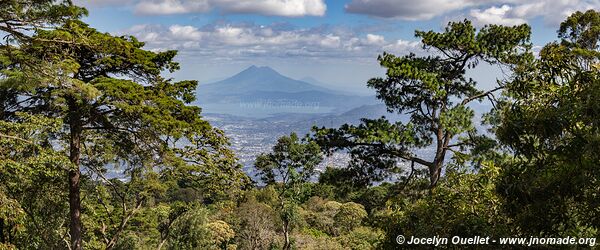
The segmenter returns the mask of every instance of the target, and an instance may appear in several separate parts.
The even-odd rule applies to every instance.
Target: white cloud
[[[366,39],[367,37],[367,43],[377,45],[384,44],[385,42],[385,38],[383,36],[371,34],[367,34]]]
[[[534,2],[518,5],[514,8],[512,8],[512,11],[515,16],[524,17],[526,17],[530,15],[540,11],[546,4],[542,1],[538,2]]]
[[[327,8],[323,0],[138,0],[135,7],[136,14],[151,15],[162,15],[192,13],[205,13],[216,9],[223,13],[245,13],[278,16],[294,17],[311,15],[314,16],[323,16]]]
[[[447,19],[455,19],[459,16],[471,18],[479,25],[492,23],[509,25],[522,23],[537,17],[541,17],[549,24],[554,26],[575,11],[583,11],[589,9],[600,9],[600,0],[418,0],[352,0],[344,7],[347,12],[385,18],[394,18],[406,20],[428,20],[436,17],[443,16]],[[86,0],[75,0],[75,3],[89,7],[94,6],[130,6],[136,14],[147,15],[163,15],[193,13],[204,13],[215,11],[225,14],[233,14],[244,13],[274,16],[296,17],[303,16],[321,16],[325,15],[327,8],[324,0]]]
[[[156,0],[152,1],[144,1],[138,2],[135,8],[135,12],[139,14],[156,15],[181,14],[185,13],[202,12],[207,12],[212,8],[207,0],[197,0],[193,1],[179,0]]]
[[[528,1],[520,0],[511,5],[507,4],[499,6],[492,6],[484,10],[474,9],[470,11],[470,15],[478,25],[491,24],[497,24],[512,25],[524,23],[534,18],[541,17],[550,25],[555,26],[576,11],[584,11],[590,9],[600,9],[600,0],[558,0],[554,1],[542,0],[532,0]]]
[[[558,23],[575,11],[584,11],[588,9],[600,9],[600,0],[421,0],[417,1],[409,0],[353,0],[345,6],[346,12],[386,18],[397,18],[407,20],[427,20],[436,17],[450,14],[456,12],[468,13],[470,17],[475,19],[479,24],[487,24],[492,23],[512,25],[522,23],[537,17],[541,17],[548,23],[554,25]]]
[[[383,46],[383,49],[387,52],[398,54],[400,53],[413,52],[423,52],[419,49],[421,48],[421,43],[417,41],[398,40],[393,43]]]
[[[468,7],[474,5],[474,0],[421,0],[417,1],[409,0],[354,0],[345,6],[345,10],[350,13],[363,14],[377,17],[392,18],[398,18],[408,20],[426,20],[451,11],[463,9]]]
[[[527,22],[525,19],[517,17],[512,17],[509,15],[513,8],[507,5],[503,5],[500,7],[491,7],[487,9],[483,10],[478,9],[474,9],[470,11],[470,16],[473,17],[475,23],[479,25],[490,24],[495,24],[511,26],[516,25],[522,24]]]
[[[340,42],[341,40],[339,36],[337,36],[329,34],[322,38],[320,45],[327,48],[337,48],[340,46]]]
[[[74,0],[73,3],[79,6],[91,7],[94,6],[103,6],[122,5],[126,5],[130,4],[134,2],[134,0]]]
[[[192,26],[186,26],[174,25],[169,27],[169,31],[171,35],[175,38],[183,40],[197,40],[201,39],[202,35],[202,33],[196,28]]]
[[[323,16],[326,11],[326,5],[323,0],[213,0],[212,3],[226,13],[254,13],[266,15],[281,16],[289,16],[289,17],[310,15],[315,16]]]
[[[139,38],[146,43],[149,49],[158,51],[173,49],[180,50],[180,53],[209,60],[223,59],[234,60],[244,59],[253,60],[258,55],[265,58],[297,57],[302,58],[348,58],[373,61],[380,54],[384,51],[399,54],[404,54],[421,50],[419,42],[397,40],[388,42],[383,36],[374,34],[365,35],[339,30],[334,27],[320,27],[311,29],[295,28],[282,28],[278,26],[268,26],[233,24],[224,24],[222,25],[209,25],[202,27],[196,27],[187,25],[157,26],[134,26],[127,30],[120,32],[120,34],[132,34]]]
[[[75,4],[86,7],[125,6],[131,7],[136,14],[145,15],[166,15],[192,13],[206,13],[215,10],[225,14],[235,13],[254,14],[273,16],[299,17],[302,16],[324,16],[327,9],[324,0],[74,0]]]
[[[427,20],[437,17],[443,16],[447,19],[454,19],[458,16],[467,17],[473,19],[479,24],[497,23],[504,24],[515,24],[535,18],[541,17],[549,24],[555,26],[566,17],[576,11],[584,11],[588,9],[600,9],[600,0],[417,0],[352,0],[344,7],[347,12],[385,18],[394,18],[406,20]],[[75,0],[76,4],[88,7],[99,6],[124,6],[131,7],[136,14],[147,15],[163,15],[193,13],[204,13],[215,11],[226,14],[246,13],[273,16],[295,17],[304,16],[321,16],[325,15],[327,8],[325,0]]]

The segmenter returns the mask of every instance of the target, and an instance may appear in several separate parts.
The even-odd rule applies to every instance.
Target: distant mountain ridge
[[[352,95],[367,96],[372,95],[372,91],[365,92],[365,89],[361,89],[356,86],[344,86],[344,90],[336,90],[336,92],[341,94]],[[323,82],[312,77],[304,77],[297,80],[301,81],[306,82],[313,85],[320,86],[326,88],[333,89],[338,88],[341,86],[337,85],[328,84],[324,82]]]
[[[243,113],[251,117],[253,111],[258,112],[260,108],[275,112],[313,113],[316,109],[320,113],[328,113],[334,111],[345,111],[363,105],[378,103],[374,96],[365,96],[353,95],[343,91],[338,91],[299,80],[296,80],[281,74],[269,67],[262,67],[252,66],[228,78],[217,82],[198,86],[197,94],[197,104],[202,107],[209,107],[205,112],[216,113],[230,113],[233,109],[236,114]],[[219,105],[228,106],[227,111],[218,111]]]
[[[240,94],[259,91],[274,91],[290,93],[306,91],[319,91],[331,93],[336,91],[311,84],[303,81],[293,79],[282,75],[271,68],[266,66],[258,67],[253,65],[233,76],[217,82],[199,86],[199,93],[202,94],[203,92],[212,93],[222,91],[226,91],[230,94]],[[222,89],[223,87],[227,87],[227,89]]]

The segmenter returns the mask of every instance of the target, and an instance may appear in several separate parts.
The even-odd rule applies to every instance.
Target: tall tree
[[[16,74],[12,62],[17,56],[22,58],[26,56],[17,52],[16,48],[23,42],[31,41],[33,35],[37,29],[50,28],[59,26],[70,20],[77,19],[88,12],[84,9],[73,5],[71,1],[41,0],[36,1],[9,0],[0,2],[0,33],[1,37],[0,46],[0,120],[2,156],[0,156],[0,164],[2,184],[0,188],[8,201],[14,201],[14,213],[20,211],[26,214],[19,228],[26,228],[27,233],[36,234],[20,238],[32,241],[46,242],[49,248],[64,247],[61,242],[66,238],[55,226],[65,223],[62,219],[62,204],[54,202],[54,198],[61,195],[59,177],[67,162],[66,158],[52,149],[51,134],[58,131],[57,120],[17,113],[19,104],[22,100],[18,94],[17,89],[21,89],[21,84],[13,81],[12,77]],[[20,244],[15,236],[6,230],[9,223],[0,222],[1,226],[2,242],[10,244]],[[31,60],[31,65],[37,64]]]
[[[59,140],[72,165],[68,171],[71,249],[82,249],[83,228],[81,222],[81,170],[83,166],[88,174],[104,175],[107,166],[123,169],[129,178],[141,178],[146,173],[158,171],[165,174],[185,174],[200,184],[227,184],[231,187],[239,187],[245,178],[228,146],[228,142],[222,131],[214,128],[200,117],[200,108],[187,105],[194,100],[196,81],[173,82],[160,76],[161,72],[178,70],[178,64],[173,61],[176,51],[152,52],[143,49],[144,44],[133,37],[118,37],[99,32],[80,21],[72,20],[59,28],[47,30],[37,30],[33,38],[12,49],[4,62],[6,83],[3,87],[18,96],[19,102],[2,112],[9,118],[16,111],[41,114],[63,120],[65,128],[53,135]],[[117,237],[123,230],[115,230],[112,238]],[[114,240],[108,240],[107,248],[114,246]],[[121,219],[127,221],[127,216]]]
[[[2,71],[2,75],[6,75],[11,64],[9,59],[18,57],[22,58],[28,56],[18,52],[15,48],[22,42],[30,41],[36,30],[41,29],[48,29],[60,26],[70,20],[75,20],[88,13],[85,9],[75,6],[68,0],[38,0],[34,1],[24,0],[7,0],[0,2],[0,35],[2,38],[0,41],[0,71]],[[11,118],[5,115],[5,112],[14,111],[13,107],[19,104],[19,100],[14,89],[18,87],[19,83],[12,83],[14,87],[10,88],[4,87],[0,89],[0,119],[6,120]],[[21,63],[28,63],[32,65],[40,64],[37,62],[21,60]],[[3,85],[12,84],[5,81]]]
[[[3,9],[0,13],[0,31],[6,34],[5,39],[30,39],[30,36],[35,29],[53,27],[62,25],[68,20],[77,19],[88,12],[83,8],[74,6],[70,0],[38,0],[34,1],[28,0],[6,0],[0,2],[0,9]]]
[[[480,62],[502,65],[511,69],[513,64],[531,56],[528,52],[531,46],[529,42],[530,28],[526,25],[510,27],[491,25],[485,26],[477,31],[469,21],[451,22],[442,33],[417,31],[415,36],[422,39],[423,48],[434,53],[427,56],[418,56],[414,54],[398,57],[385,53],[377,58],[382,66],[387,69],[386,78],[374,78],[368,81],[368,86],[376,90],[378,98],[385,103],[389,111],[410,116],[410,120],[405,124],[401,122],[391,122],[385,118],[375,119],[364,119],[361,125],[343,125],[340,129],[316,128],[314,138],[326,150],[347,150],[352,156],[350,167],[358,174],[355,178],[364,182],[380,181],[401,170],[399,162],[408,162],[412,166],[419,164],[429,169],[430,188],[436,187],[449,151],[465,152],[469,146],[473,146],[483,138],[478,136],[473,124],[474,111],[467,104],[486,98],[493,99],[494,93],[504,88],[504,84],[498,80],[498,86],[488,90],[479,89],[476,81],[466,76],[467,70],[475,68]],[[435,147],[434,154],[429,158],[417,155],[414,150],[431,146]]]
[[[506,93],[509,99],[499,114],[500,122],[496,132],[498,139],[514,151],[515,157],[505,165],[499,190],[506,200],[506,208],[509,213],[521,227],[521,231],[530,234],[596,236],[593,232],[600,229],[600,217],[598,217],[600,176],[600,158],[598,154],[600,147],[600,115],[599,111],[600,81],[600,13],[593,10],[585,12],[576,12],[562,22],[558,31],[559,41],[547,44],[540,52],[539,56],[525,64],[520,71],[515,72],[515,79],[508,84]]]
[[[291,230],[291,222],[296,214],[297,204],[301,201],[304,185],[315,175],[315,168],[322,160],[322,155],[319,146],[314,142],[302,142],[294,132],[289,136],[284,136],[279,138],[271,153],[263,154],[259,155],[256,159],[255,166],[258,170],[258,174],[265,183],[271,185],[275,185],[278,190],[279,207],[278,208],[283,225],[282,229],[284,236],[284,249],[290,249],[291,246],[289,234]]]

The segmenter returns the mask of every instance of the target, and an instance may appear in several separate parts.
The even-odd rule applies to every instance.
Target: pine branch
[[[33,144],[33,142],[19,137],[8,135],[0,133],[0,137],[3,137],[8,139],[17,140],[31,144]]]

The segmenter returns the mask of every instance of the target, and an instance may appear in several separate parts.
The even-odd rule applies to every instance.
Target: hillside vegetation
[[[202,118],[200,107],[194,106],[197,82],[193,80],[175,81],[160,74],[179,70],[175,51],[154,52],[144,49],[144,43],[131,36],[116,36],[96,30],[80,20],[88,11],[67,1],[41,0],[0,2],[0,31],[4,37],[0,44],[0,249],[398,249],[398,235],[421,237],[600,237],[600,50],[600,13],[592,10],[572,14],[558,26],[558,39],[533,53],[529,25],[507,26],[487,25],[477,30],[469,20],[450,22],[442,32],[420,30],[415,33],[430,55],[394,55],[385,53],[377,57],[387,76],[369,80],[368,84],[389,110],[407,119],[363,119],[361,123],[330,127],[314,127],[306,137],[295,133],[279,138],[271,151],[257,156],[255,166],[262,185],[253,182],[242,170],[225,134]],[[482,63],[502,67],[508,76],[491,89],[481,89],[480,84],[464,74]],[[328,154],[345,151],[352,158],[347,166],[331,166],[321,172],[315,168]],[[468,104],[475,102],[491,102],[493,109],[480,120]],[[435,153],[427,157],[413,153],[425,147],[435,147]]]

